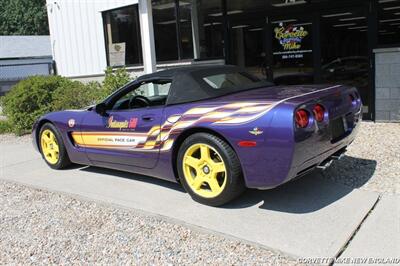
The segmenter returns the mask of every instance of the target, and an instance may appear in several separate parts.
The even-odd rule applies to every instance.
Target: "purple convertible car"
[[[72,110],[50,113],[40,118],[33,127],[34,145],[41,153],[45,161],[51,168],[61,169],[72,163],[110,168],[147,175],[175,182],[180,182],[193,199],[204,204],[215,206],[224,204],[236,197],[246,188],[268,189],[276,187],[316,168],[326,168],[336,159],[340,158],[354,139],[361,119],[361,100],[356,88],[339,85],[287,86],[280,87],[258,79],[235,66],[191,66],[144,75],[126,85],[95,106],[82,110]]]

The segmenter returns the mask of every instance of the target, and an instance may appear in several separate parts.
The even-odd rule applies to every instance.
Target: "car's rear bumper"
[[[270,144],[270,148],[266,147],[267,150],[270,149],[272,154],[264,152],[265,156],[259,155],[257,160],[262,165],[257,167],[257,170],[249,169],[245,170],[246,180],[246,186],[250,188],[263,189],[270,189],[276,187],[296,178],[304,175],[316,168],[326,168],[340,156],[345,152],[347,147],[353,142],[358,132],[361,119],[361,111],[357,111],[349,118],[347,130],[339,139],[332,139],[332,128],[328,125],[316,129],[303,139],[295,141],[290,148],[288,147],[284,153],[282,150],[284,145],[282,141],[274,146]]]
[[[347,148],[355,138],[349,138],[351,139],[346,139],[346,141],[340,144],[329,150],[317,155],[314,157],[308,159],[304,162],[298,166],[295,166],[291,168],[286,178],[283,183],[302,176],[308,173],[317,168],[324,170],[337,160],[342,158],[345,153]]]
[[[325,170],[328,167],[337,160],[342,158],[346,151],[347,147],[351,144],[354,139],[353,135],[355,135],[353,132],[352,135],[345,138],[345,140],[335,147],[307,159],[301,164],[296,166],[292,166],[289,170],[285,178],[280,180],[275,180],[278,181],[272,184],[268,182],[268,184],[264,186],[259,183],[253,186],[252,184],[247,184],[247,187],[251,188],[262,189],[271,189],[281,185],[289,181],[305,175],[310,172],[318,168]]]

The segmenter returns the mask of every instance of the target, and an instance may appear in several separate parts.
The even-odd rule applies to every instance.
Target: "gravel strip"
[[[331,167],[320,174],[339,183],[355,188],[387,194],[400,194],[400,123],[382,123],[362,122],[360,130],[358,135],[354,142],[349,146],[348,151],[342,160],[334,162]]]
[[[0,217],[0,264],[77,264],[85,263],[108,264],[114,263],[123,264],[147,264],[164,265],[168,264],[201,265],[209,264],[216,265],[297,265],[296,261],[265,249],[225,238],[192,230],[183,226],[164,221],[157,217],[147,216],[143,214],[97,203],[77,200],[69,196],[35,189],[12,183],[0,181],[0,204],[1,208]]]

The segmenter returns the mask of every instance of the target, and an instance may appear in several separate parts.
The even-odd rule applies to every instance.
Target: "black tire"
[[[53,169],[63,169],[71,165],[72,164],[67,153],[63,140],[59,131],[53,124],[49,123],[46,123],[41,127],[40,132],[38,138],[38,144],[42,157],[47,164],[48,165]],[[58,158],[57,162],[53,164],[48,162],[46,159],[44,154],[42,150],[41,141],[42,135],[45,130],[49,130],[55,135],[59,149]]]
[[[245,189],[241,166],[238,158],[235,152],[225,141],[214,135],[206,133],[196,133],[186,138],[180,147],[177,158],[177,168],[180,180],[184,188],[194,200],[200,203],[211,206],[221,206],[233,200],[243,193]],[[215,149],[222,158],[225,165],[226,173],[224,176],[226,179],[226,184],[220,194],[214,197],[203,197],[195,192],[189,185],[184,173],[183,162],[186,151],[195,144],[206,144]]]

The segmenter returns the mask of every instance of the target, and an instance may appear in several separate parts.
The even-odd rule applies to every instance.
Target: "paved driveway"
[[[337,257],[357,229],[364,233],[364,228],[360,225],[373,207],[380,208],[378,194],[340,185],[326,179],[315,173],[276,189],[268,191],[250,190],[233,203],[222,208],[207,207],[196,203],[178,185],[149,177],[92,167],[80,167],[59,171],[51,170],[29,144],[0,144],[1,156],[0,178],[54,191],[72,194],[82,198],[114,204],[128,208],[133,208],[161,216],[172,221],[238,238],[276,250],[295,257]],[[391,220],[384,231],[393,228],[395,234],[399,230],[398,221]],[[353,241],[357,246],[351,248],[353,257],[364,244]],[[385,255],[397,256],[395,245],[392,251],[386,251]],[[386,202],[399,206],[398,197]],[[394,245],[398,244],[398,236],[392,236]],[[374,224],[370,223],[368,230],[374,230]]]

